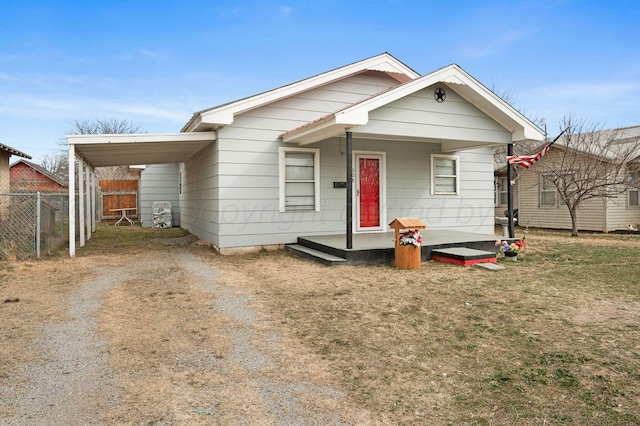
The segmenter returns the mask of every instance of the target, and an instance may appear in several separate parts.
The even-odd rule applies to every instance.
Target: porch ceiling
[[[344,125],[333,122],[331,123],[320,123],[316,126],[310,126],[304,131],[298,132],[294,135],[282,135],[282,140],[286,143],[296,143],[301,146],[308,145],[335,137],[343,137],[347,131],[351,131],[354,139],[360,139],[381,140],[403,142],[416,142],[439,143],[443,152],[448,152],[492,146],[505,145],[511,141],[498,139],[499,135],[492,140],[488,137],[486,141],[470,139],[475,136],[464,131],[458,132],[463,136],[468,136],[468,139],[453,140],[454,139],[444,139],[435,133],[430,137],[419,137],[385,133],[371,133],[366,131],[359,131],[359,127],[350,128]]]
[[[180,163],[184,162],[206,146],[216,140],[216,132],[199,132],[195,133],[141,134],[93,135],[67,135],[68,144],[74,146],[75,154],[80,157],[88,164],[93,167],[119,166],[124,165]]]

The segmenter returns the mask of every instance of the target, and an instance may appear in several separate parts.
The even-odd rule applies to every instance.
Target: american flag
[[[542,158],[549,150],[552,145],[565,133],[566,129],[565,129],[551,142],[547,144],[538,152],[532,155],[512,156],[507,156],[507,160],[510,165],[518,165],[524,168],[528,168]]]

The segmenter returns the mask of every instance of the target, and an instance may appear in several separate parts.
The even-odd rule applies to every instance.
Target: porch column
[[[514,238],[515,236],[514,224],[513,197],[512,178],[513,180],[513,169],[511,165],[507,162],[507,192],[508,202],[507,206],[508,214],[508,228],[509,238]],[[512,157],[513,153],[513,144],[508,144],[507,149],[507,155]]]
[[[347,185],[346,202],[346,249],[353,249],[353,237],[352,233],[353,227],[352,225],[353,221],[353,173],[352,150],[352,133],[348,131],[346,133],[346,181]]]

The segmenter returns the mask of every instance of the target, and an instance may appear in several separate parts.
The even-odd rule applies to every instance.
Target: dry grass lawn
[[[313,375],[346,392],[351,405],[371,413],[371,421],[383,424],[486,425],[640,425],[640,286],[640,235],[584,235],[574,239],[564,233],[533,230],[527,235],[528,250],[516,263],[500,261],[508,270],[496,272],[426,261],[420,270],[397,270],[389,266],[357,266],[325,267],[280,251],[225,258],[200,245],[190,245],[188,249],[219,271],[228,286],[250,296],[259,312],[261,325],[290,339],[290,353],[282,353],[294,375]],[[138,392],[129,391],[115,418],[120,422],[143,419],[148,423],[172,417],[170,406],[155,419],[140,417],[135,407],[152,407],[163,390],[147,386],[149,380],[142,365],[149,362],[164,365],[183,349],[172,336],[188,333],[187,345],[214,347],[222,357],[232,343],[217,334],[225,319],[188,314],[206,311],[202,297],[195,290],[182,286],[151,290],[138,282],[115,288],[106,299],[104,308],[112,314],[100,318],[101,331],[110,338],[113,368],[130,377]],[[28,262],[0,262],[0,302],[16,298],[21,301],[0,303],[0,321],[4,330],[0,339],[0,381],[13,377],[12,372],[34,356],[27,350],[45,323],[61,320],[63,303],[79,280],[92,272],[94,265],[122,261],[118,258],[157,249],[157,233],[131,228],[118,229],[103,227],[75,259],[58,258]],[[181,382],[185,393],[189,387],[215,387],[226,379],[218,376],[200,384],[196,373],[178,379],[172,369],[154,369],[154,387],[169,388]],[[153,328],[134,310],[131,301],[139,301],[137,309],[153,310]],[[152,354],[142,349],[158,339],[167,343]],[[169,308],[178,304],[184,317],[168,316]],[[173,390],[176,399],[185,395]],[[163,247],[164,256],[173,248]]]

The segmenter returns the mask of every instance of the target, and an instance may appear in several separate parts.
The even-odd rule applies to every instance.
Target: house
[[[8,194],[10,191],[10,157],[13,155],[28,159],[32,157],[20,151],[5,145],[0,144],[0,194]]]
[[[70,154],[81,160],[86,174],[98,166],[118,164],[147,164],[142,174],[140,191],[143,224],[149,225],[149,204],[155,201],[173,201],[173,216],[179,219],[179,225],[218,248],[223,254],[294,243],[299,236],[341,234],[349,235],[388,232],[388,222],[399,217],[419,218],[431,228],[494,234],[493,147],[527,141],[542,141],[545,133],[456,64],[421,75],[389,54],[385,53],[274,89],[195,113],[178,134],[110,135],[69,135]],[[160,191],[158,185],[167,187],[167,192]]]
[[[7,195],[11,192],[10,179],[10,157],[13,155],[24,158],[31,159],[31,156],[11,147],[1,144],[0,145],[0,220],[11,201]]]
[[[38,165],[23,159],[21,159],[11,165],[10,168],[11,192],[67,192],[67,185],[65,180]]]
[[[566,206],[561,200],[558,192],[551,180],[552,175],[550,166],[568,161],[566,155],[581,157],[592,166],[596,174],[605,175],[597,171],[616,158],[615,150],[606,150],[608,158],[596,158],[592,151],[571,148],[560,139],[551,148],[542,159],[527,169],[515,167],[515,175],[513,188],[514,208],[518,210],[518,218],[521,225],[553,229],[572,229],[571,217]],[[625,191],[612,198],[594,198],[587,201],[579,208],[577,215],[577,226],[579,230],[605,232],[629,229],[629,225],[636,230],[640,222],[639,185],[639,169],[640,151],[638,149],[635,165],[631,164],[626,171],[630,185]],[[640,126],[607,130],[586,138],[596,144],[598,140],[607,142],[614,146],[622,144],[633,144],[632,148],[640,148],[637,141],[640,140]],[[496,170],[496,215],[506,210],[506,166]]]

